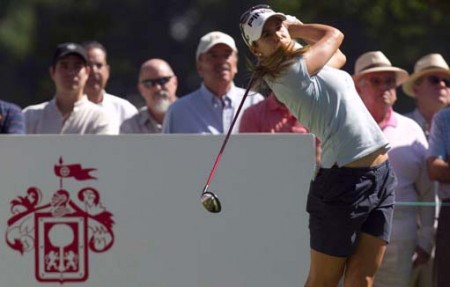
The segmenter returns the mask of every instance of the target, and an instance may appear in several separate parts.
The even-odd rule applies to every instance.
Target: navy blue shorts
[[[315,179],[311,183],[307,204],[307,212],[309,213],[310,245],[312,249],[332,256],[343,257],[349,257],[353,252],[356,246],[357,235],[362,232],[372,235],[389,243],[395,199],[394,192],[397,180],[388,160],[379,165],[372,167],[356,168],[334,167],[327,169],[320,169]]]

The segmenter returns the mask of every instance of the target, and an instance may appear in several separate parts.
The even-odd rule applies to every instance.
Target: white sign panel
[[[86,286],[225,287],[303,286],[309,267],[309,236],[307,215],[305,209],[309,183],[313,175],[314,157],[314,140],[312,135],[232,135],[209,189],[218,195],[222,204],[222,212],[213,214],[206,211],[200,203],[200,196],[223,140],[224,136],[170,135],[81,136],[0,136],[0,183],[0,229],[4,235],[0,243],[0,274],[2,286]]]

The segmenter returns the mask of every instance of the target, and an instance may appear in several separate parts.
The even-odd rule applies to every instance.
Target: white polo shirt
[[[121,125],[124,121],[132,117],[138,113],[138,111],[136,107],[128,101],[122,98],[104,92],[103,97],[103,101],[97,104],[104,108],[108,112],[110,119],[117,130],[118,134]]]
[[[88,100],[87,96],[84,96],[74,104],[74,108],[70,115],[65,120],[56,105],[55,98],[50,101],[26,107],[23,111],[25,122],[26,134],[117,134],[116,129],[109,118],[108,114],[104,109]]]

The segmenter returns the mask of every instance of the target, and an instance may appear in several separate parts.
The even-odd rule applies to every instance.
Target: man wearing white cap
[[[450,262],[450,206],[450,164],[450,107],[445,107],[436,112],[432,119],[429,139],[428,166],[430,177],[438,182],[438,196],[442,204],[439,211],[438,224],[436,235],[436,244],[434,265],[435,285],[439,287],[450,286],[450,276],[448,269]],[[450,71],[442,57],[432,54],[428,58],[424,57],[416,64],[413,84],[403,86],[405,91],[414,90],[416,99],[420,98],[419,93],[428,91],[428,96],[441,99],[450,97]],[[419,69],[418,66],[428,66],[428,69]]]
[[[403,84],[403,90],[406,95],[413,97],[416,103],[416,109],[405,115],[413,119],[422,127],[428,137],[431,126],[432,118],[436,112],[449,105],[450,103],[450,91],[449,86],[450,72],[449,67],[442,55],[435,53],[424,56],[417,61],[414,68],[414,72]],[[439,81],[440,78],[447,79],[447,82],[443,81]]]
[[[363,54],[356,60],[354,79],[356,88],[364,103],[380,127],[391,146],[389,153],[389,159],[397,176],[398,184],[395,191],[395,199],[397,203],[416,202],[433,202],[435,196],[433,182],[429,179],[426,167],[426,152],[428,148],[428,144],[424,134],[419,125],[411,119],[394,112],[393,106],[397,98],[395,89],[407,79],[408,73],[404,70],[393,66],[387,57],[380,51],[371,51]],[[429,259],[433,245],[433,228],[435,211],[434,207],[397,205],[393,216],[391,240],[386,250],[382,265],[378,271],[374,286],[379,287],[408,287],[411,279],[413,265],[425,264]]]
[[[165,117],[163,125],[162,133],[187,133],[210,134],[222,134],[227,132],[230,125],[245,91],[244,89],[236,87],[233,82],[235,76],[237,72],[237,64],[238,60],[235,42],[231,36],[221,32],[215,31],[207,34],[202,37],[197,48],[196,56],[197,72],[203,80],[200,88],[193,92],[187,95],[182,97],[170,107]],[[257,93],[251,92],[243,105],[243,110],[259,101],[263,100],[263,96]],[[238,117],[233,133],[236,133],[239,126],[240,119]]]

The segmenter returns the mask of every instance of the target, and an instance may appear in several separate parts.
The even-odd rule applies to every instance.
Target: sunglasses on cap
[[[174,76],[166,76],[168,77],[164,77],[153,79],[146,79],[141,81],[140,83],[144,85],[146,88],[150,88],[156,86],[156,84],[159,84],[160,86],[164,86],[166,83],[170,81],[170,79]]]
[[[446,87],[450,87],[450,78],[447,78],[435,76],[428,76],[427,79],[429,82],[430,83],[433,85],[439,84],[441,81],[444,82],[444,83]]]

